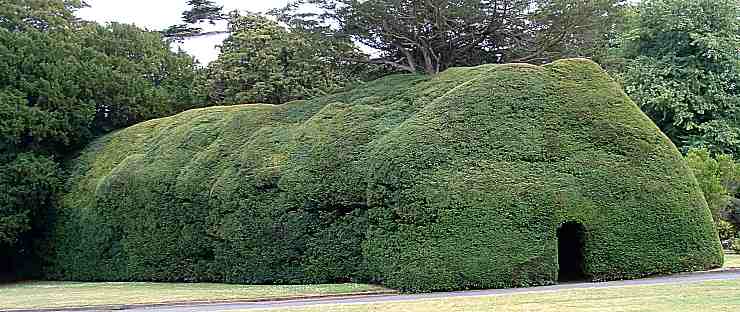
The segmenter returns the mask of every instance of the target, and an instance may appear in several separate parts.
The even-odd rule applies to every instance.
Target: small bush
[[[736,231],[734,226],[730,223],[724,220],[720,220],[715,224],[717,224],[717,228],[720,240],[724,241],[725,240],[729,240],[735,237],[736,235]]]

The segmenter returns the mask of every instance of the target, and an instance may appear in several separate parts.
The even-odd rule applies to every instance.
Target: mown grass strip
[[[105,283],[55,282],[25,282],[0,286],[0,310],[17,309],[31,309],[125,305],[204,301],[260,300],[265,299],[357,294],[393,292],[380,286],[361,284],[282,285],[241,285],[198,283]]]
[[[596,289],[573,289],[548,292],[493,296],[423,300],[374,304],[332,305],[315,306],[308,308],[280,309],[268,310],[276,312],[317,312],[322,311],[345,312],[390,312],[394,311],[413,312],[438,312],[539,311],[577,312],[583,311],[598,312],[631,311],[660,312],[664,311],[683,312],[710,311],[740,311],[740,280],[732,280],[670,285],[630,286]]]

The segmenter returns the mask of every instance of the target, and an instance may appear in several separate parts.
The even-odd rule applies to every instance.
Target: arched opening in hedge
[[[577,222],[567,222],[562,224],[558,230],[558,258],[559,268],[558,281],[575,281],[585,279],[584,264],[585,227],[581,224]]]
[[[112,133],[90,144],[73,163],[48,245],[53,247],[44,272],[48,278],[90,281],[174,281],[191,280],[256,284],[283,283],[289,284],[328,283],[346,280],[381,281],[384,286],[408,292],[419,292],[552,284],[558,277],[558,229],[564,221],[579,221],[586,229],[582,245],[565,226],[562,243],[583,251],[583,261],[562,259],[562,265],[582,263],[586,280],[615,280],[651,274],[717,268],[722,262],[722,250],[706,204],[681,154],[607,73],[590,60],[561,60],[543,67],[515,64],[449,69],[433,77],[395,75],[334,95],[280,105],[241,105],[208,107],[150,121]],[[658,235],[642,235],[648,232],[671,232],[671,242]],[[642,187],[648,180],[658,193]],[[90,233],[110,233],[91,240]],[[429,255],[419,262],[420,250]]]

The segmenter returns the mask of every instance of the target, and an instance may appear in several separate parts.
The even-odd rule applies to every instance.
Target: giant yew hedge
[[[578,222],[585,228],[584,273],[591,280],[607,280],[718,267],[722,262],[721,248],[702,194],[679,152],[596,63],[575,58],[541,66],[510,64],[450,69],[434,77],[397,74],[339,94],[276,106],[255,104],[191,110],[172,117],[148,121],[105,136],[87,147],[71,165],[72,178],[58,214],[47,271],[51,278],[93,281],[204,281],[238,283],[318,283],[352,281],[373,282],[408,291],[456,290],[549,284],[558,280],[558,227],[565,222]]]

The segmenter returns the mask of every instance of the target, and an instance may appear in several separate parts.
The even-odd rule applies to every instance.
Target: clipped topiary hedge
[[[198,109],[136,125],[93,142],[72,165],[73,178],[59,212],[48,275],[60,279],[122,281],[212,281],[242,283],[311,283],[349,281],[370,281],[409,291],[449,290],[551,284],[558,276],[557,228],[565,222],[578,222],[585,227],[584,272],[592,280],[631,278],[652,274],[715,268],[722,264],[721,248],[710,214],[696,182],[675,147],[603,71],[592,61],[573,59],[540,66],[513,64],[450,69],[433,78],[408,75],[389,76],[354,90],[322,98],[279,105],[247,105]]]

